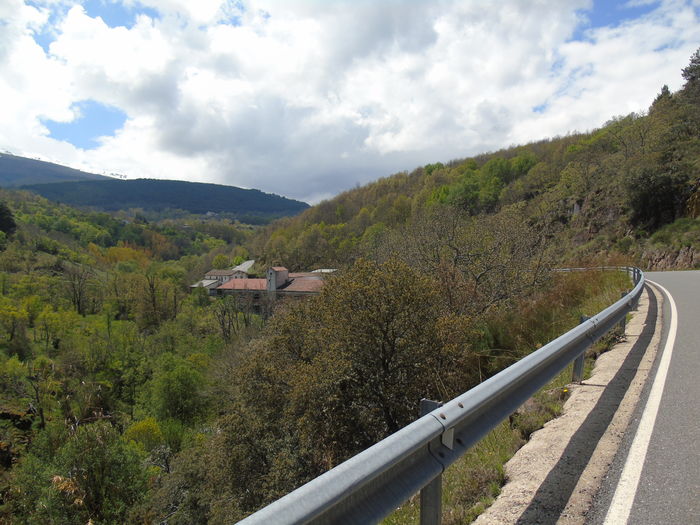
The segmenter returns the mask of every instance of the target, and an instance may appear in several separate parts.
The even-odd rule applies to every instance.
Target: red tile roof
[[[296,278],[291,283],[284,287],[281,291],[288,293],[293,293],[297,292],[302,293],[319,293],[324,284],[324,280],[317,278]]]
[[[219,290],[244,290],[259,291],[267,289],[267,279],[232,279],[217,288]]]
[[[213,269],[208,272],[207,271],[205,275],[225,276],[229,276],[234,274],[235,273],[233,270],[227,269]]]

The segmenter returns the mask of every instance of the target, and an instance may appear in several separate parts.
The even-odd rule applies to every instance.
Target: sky
[[[0,150],[98,173],[215,183],[258,189],[314,203],[392,173],[578,131],[592,130],[616,116],[645,111],[666,83],[673,92],[683,86],[681,71],[700,44],[700,0],[179,0],[0,0]]]

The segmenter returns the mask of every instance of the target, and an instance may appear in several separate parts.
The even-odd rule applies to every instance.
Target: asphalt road
[[[635,424],[628,429],[625,440],[587,521],[591,524],[620,525],[700,525],[700,271],[686,272],[646,272],[646,278],[661,285],[671,294],[676,307],[677,332],[674,328],[671,301],[664,297],[663,316],[664,332],[662,344],[635,416]],[[673,342],[672,346],[664,343]]]

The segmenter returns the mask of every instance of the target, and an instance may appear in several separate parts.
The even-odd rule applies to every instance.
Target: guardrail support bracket
[[[453,451],[454,445],[454,428],[450,428],[443,433],[441,437],[441,441],[444,446]]]
[[[420,491],[420,525],[441,525],[442,509],[442,475],[438,475]],[[440,402],[426,399],[421,399],[420,404],[420,417],[426,415],[444,404]],[[454,429],[451,429],[442,434],[442,443],[452,450],[452,446],[445,445],[445,436],[450,433],[450,442],[454,435]]]
[[[585,355],[586,350],[584,349],[578,357],[574,360],[573,365],[572,382],[581,384],[582,380],[584,371]],[[582,315],[580,321],[581,324],[589,320],[589,316]]]

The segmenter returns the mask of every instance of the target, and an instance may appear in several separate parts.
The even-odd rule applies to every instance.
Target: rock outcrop
[[[693,247],[686,246],[679,249],[647,249],[642,255],[642,260],[645,267],[650,270],[670,270],[693,269],[700,266],[700,256]]]

